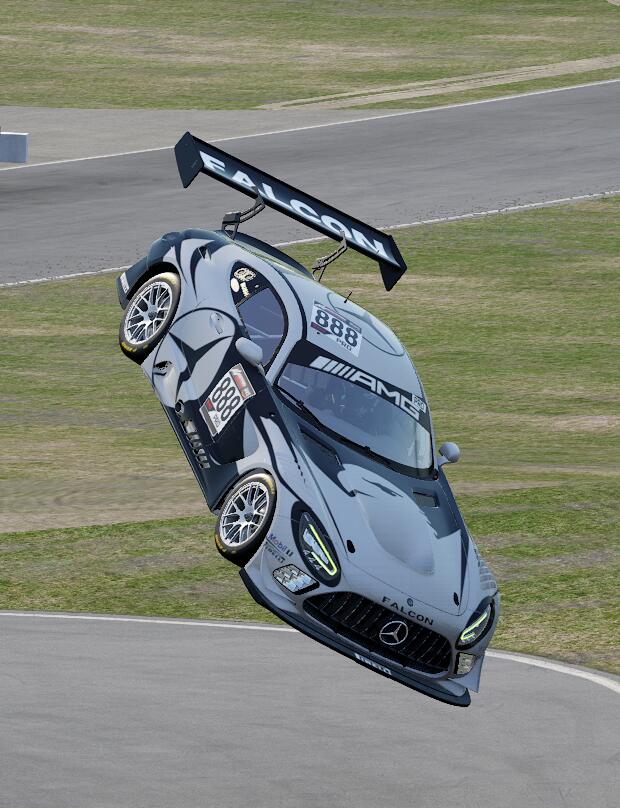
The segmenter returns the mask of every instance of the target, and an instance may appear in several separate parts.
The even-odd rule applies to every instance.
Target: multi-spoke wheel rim
[[[238,547],[245,544],[253,538],[262,525],[269,505],[270,492],[265,484],[259,481],[251,481],[241,487],[227,503],[222,513],[220,521],[220,538],[227,547]]]
[[[154,337],[164,324],[172,306],[172,289],[168,284],[162,281],[158,281],[143,289],[131,303],[125,319],[124,331],[127,342],[134,345],[141,344]]]

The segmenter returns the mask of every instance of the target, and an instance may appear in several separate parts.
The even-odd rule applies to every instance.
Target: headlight
[[[310,570],[318,577],[321,582],[333,585],[337,582],[340,576],[340,572],[335,551],[330,541],[318,521],[305,511],[300,516],[299,520],[298,539],[299,548]]]
[[[320,584],[311,576],[294,565],[290,564],[279,568],[273,571],[273,576],[275,580],[288,590],[296,594],[300,594],[315,588]]]
[[[457,647],[466,648],[475,644],[485,633],[492,623],[493,609],[493,604],[490,602],[482,612],[478,610],[474,613],[472,621],[461,634],[457,643]]]

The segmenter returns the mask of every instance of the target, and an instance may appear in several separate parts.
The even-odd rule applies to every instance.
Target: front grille
[[[403,666],[410,667],[423,672],[436,674],[447,671],[451,660],[451,644],[445,637],[357,594],[346,592],[337,592],[311,596],[304,601],[304,609],[310,616],[340,635],[370,651],[378,654]],[[403,622],[409,630],[406,639],[398,646],[385,645],[379,637],[380,631],[388,623],[395,620]]]

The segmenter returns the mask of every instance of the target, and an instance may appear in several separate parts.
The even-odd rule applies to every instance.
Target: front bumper
[[[275,615],[284,622],[307,636],[349,658],[361,665],[439,701],[456,706],[467,707],[471,701],[468,689],[451,680],[429,681],[416,677],[399,666],[391,664],[382,659],[378,659],[370,652],[361,649],[333,632],[321,630],[321,625],[303,619],[296,614],[285,612],[269,602],[256,586],[246,571],[242,568],[240,575],[247,589],[257,603]]]

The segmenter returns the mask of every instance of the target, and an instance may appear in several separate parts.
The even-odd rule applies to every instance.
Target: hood
[[[430,508],[417,503],[413,488],[415,480],[411,480],[411,495],[381,475],[361,466],[346,463],[338,476],[340,484],[348,493],[346,525],[357,524],[366,528],[355,540],[355,553],[349,557],[350,562],[390,588],[399,590],[403,595],[403,601],[415,601],[454,615],[462,614],[467,603],[467,575],[463,575],[463,543],[461,531],[447,514],[431,514],[431,508],[441,508],[441,500],[428,494],[418,495],[418,499],[432,503]]]

